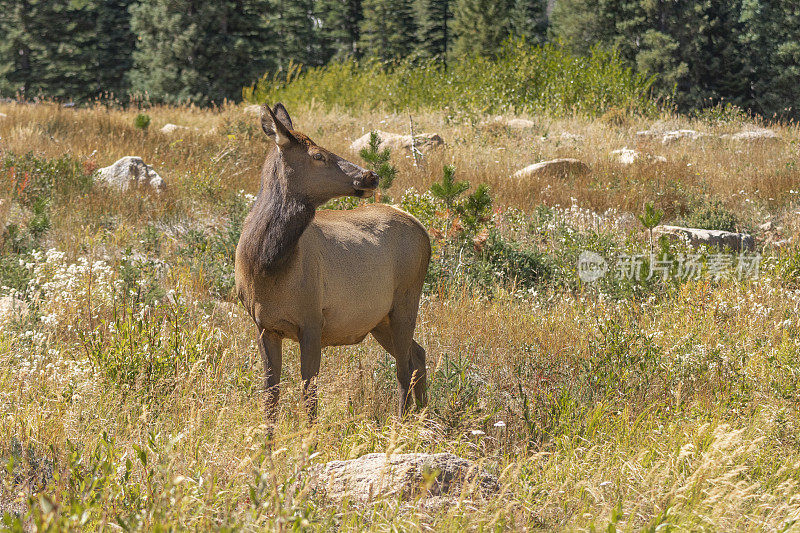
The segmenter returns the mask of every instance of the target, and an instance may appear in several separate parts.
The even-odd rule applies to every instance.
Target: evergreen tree
[[[324,63],[324,56],[318,33],[315,28],[315,8],[313,0],[272,0],[272,4],[269,9],[268,26],[274,35],[274,42],[268,45],[277,63],[277,69],[285,69],[292,63],[308,66],[316,66]]]
[[[362,5],[363,11],[363,17],[360,28],[360,48],[364,54],[384,60],[407,57],[414,51],[416,43],[416,32],[413,9],[411,0],[364,0]]]
[[[547,9],[547,0],[514,0],[510,18],[512,32],[515,36],[524,38],[530,44],[545,44],[548,24]]]
[[[676,101],[682,110],[717,102],[723,98],[737,102],[745,88],[743,84],[741,54],[739,47],[739,1],[714,0],[560,0],[555,6],[552,18],[552,30],[555,37],[561,39],[569,48],[578,53],[587,53],[596,45],[614,49],[641,72],[656,75],[656,89],[663,94],[675,94]]]
[[[457,55],[477,54],[484,55],[493,55],[498,51],[503,41],[507,39],[510,33],[511,25],[510,16],[511,0],[456,0],[454,11],[453,29],[456,36],[454,48]]]
[[[619,6],[619,2],[602,0],[558,0],[553,8],[550,23],[550,32],[553,38],[562,42],[570,51],[580,54],[587,54],[596,45],[612,46],[617,36],[616,21],[621,15]]]
[[[136,39],[131,29],[130,10],[133,0],[98,0],[95,4],[96,17],[94,25],[96,36],[96,43],[93,50],[95,70],[95,82],[100,92],[110,92],[120,96],[127,91],[127,74],[133,65],[133,57],[132,53],[135,47]]]
[[[43,0],[0,0],[0,29],[5,37],[0,42],[0,89],[7,94],[21,93],[30,98],[41,94],[62,99],[88,99],[100,90],[93,79],[95,64],[92,57],[96,38],[93,26],[94,17],[93,4],[74,2],[51,2]]]
[[[747,103],[756,111],[769,117],[776,116],[798,119],[800,115],[800,36],[800,4],[791,0],[745,0],[741,16],[741,20],[745,27],[741,40],[747,51],[745,58],[746,76],[750,83],[747,93]]]
[[[452,35],[451,27],[452,19],[450,0],[418,0],[416,5],[417,17],[417,26],[418,50],[421,56],[429,58],[440,58],[446,61],[448,53],[451,49]]]
[[[323,50],[322,57],[324,63],[331,59],[337,60],[349,57],[359,57],[358,45],[360,33],[359,25],[362,19],[361,0],[320,0],[317,9],[318,13],[317,18],[321,24],[319,36]]]
[[[207,3],[196,0],[145,0],[132,8],[132,27],[137,36],[137,47],[134,53],[134,67],[130,74],[132,90],[137,93],[147,93],[153,102],[194,102],[202,104],[240,98],[242,88],[273,67],[268,45],[275,42],[263,22],[268,6],[265,0],[227,1]]]

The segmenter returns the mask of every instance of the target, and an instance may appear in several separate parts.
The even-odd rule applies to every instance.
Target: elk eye
[[[315,153],[313,156],[313,159],[320,161],[321,161],[324,159],[323,155],[319,153]]]

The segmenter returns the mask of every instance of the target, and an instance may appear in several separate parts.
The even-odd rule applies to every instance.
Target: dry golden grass
[[[529,116],[538,126],[518,131],[496,124],[453,124],[440,111],[413,116],[416,130],[440,133],[448,145],[430,156],[418,167],[409,154],[394,154],[399,171],[398,189],[413,187],[423,191],[440,178],[443,164],[454,164],[462,179],[489,184],[499,204],[527,208],[538,204],[571,205],[574,197],[580,205],[600,211],[611,208],[638,211],[645,201],[654,201],[669,213],[683,209],[690,198],[707,193],[734,208],[757,213],[787,204],[792,198],[790,191],[800,178],[800,169],[796,163],[800,136],[797,126],[772,126],[781,139],[761,141],[737,141],[719,136],[759,126],[740,122],[710,125],[696,119],[667,116],[657,121],[627,117],[623,123]],[[195,184],[212,168],[227,181],[221,185],[256,191],[260,166],[268,146],[258,128],[258,116],[233,106],[213,111],[190,108],[155,107],[146,111],[153,118],[147,135],[132,127],[137,111],[122,111],[101,107],[85,110],[64,109],[54,105],[21,106],[0,104],[0,111],[9,115],[0,124],[3,149],[20,153],[32,150],[52,158],[66,152],[104,166],[125,155],[137,154],[172,180],[188,178]],[[410,132],[408,116],[369,112],[357,117],[311,105],[304,109],[291,110],[296,128],[310,135],[316,142],[345,157],[358,158],[349,149],[350,142],[373,129],[404,133]],[[575,157],[589,164],[594,170],[586,177],[557,182],[521,182],[510,175],[531,163],[560,157]],[[663,146],[660,139],[636,136],[637,130],[693,129],[708,136],[697,140],[679,140]],[[621,165],[610,156],[611,151],[625,147],[668,159],[665,165],[644,160],[631,166]],[[197,129],[164,135],[157,130],[169,122]],[[562,140],[562,133],[581,135],[583,140]]]
[[[374,341],[325,350],[320,377],[321,414],[317,425],[308,429],[300,404],[298,351],[287,342],[279,430],[271,449],[265,447],[261,373],[250,320],[228,295],[210,295],[214,272],[181,254],[185,243],[176,236],[192,229],[212,235],[227,224],[230,199],[241,189],[256,193],[258,171],[268,146],[250,114],[235,106],[217,111],[154,107],[149,134],[132,128],[135,111],[0,105],[0,149],[5,154],[32,151],[51,159],[66,154],[102,167],[125,155],[140,155],[169,182],[166,194],[117,193],[98,187],[67,205],[53,205],[52,226],[40,248],[65,251],[65,255],[33,258],[35,315],[27,321],[0,323],[0,459],[18,458],[14,474],[0,473],[0,509],[26,509],[28,495],[40,491],[53,501],[59,528],[112,530],[121,515],[136,529],[312,529],[429,530],[502,529],[586,530],[614,525],[621,530],[778,530],[797,528],[799,476],[800,326],[796,294],[780,266],[796,249],[767,260],[761,280],[690,281],[659,294],[613,301],[590,291],[569,291],[548,287],[526,295],[501,286],[488,298],[454,287],[427,294],[416,336],[427,350],[432,402],[430,410],[401,422],[392,417],[395,390],[390,359]],[[720,199],[749,222],[781,215],[788,235],[798,227],[791,190],[800,188],[796,159],[797,127],[775,127],[781,140],[755,143],[716,139],[663,144],[636,140],[635,131],[655,127],[690,128],[720,136],[748,125],[707,125],[678,117],[665,117],[660,125],[628,117],[625,123],[532,117],[540,126],[520,133],[500,127],[448,124],[441,113],[414,116],[418,130],[439,132],[448,144],[416,168],[404,154],[394,154],[400,174],[392,191],[426,190],[445,164],[455,164],[461,179],[489,183],[498,206],[531,209],[542,203],[635,212],[652,199],[672,216],[700,194]],[[356,457],[371,451],[447,451],[472,459],[500,477],[502,493],[493,499],[430,512],[412,502],[383,501],[367,508],[316,501],[296,475],[311,463]],[[352,158],[348,143],[373,128],[404,133],[408,117],[371,114],[353,117],[312,106],[292,111],[297,128],[337,153]],[[133,380],[110,380],[100,364],[88,362],[99,354],[158,354],[153,338],[168,343],[179,335],[172,368],[149,381],[144,370]],[[137,254],[147,261],[169,261],[161,275],[138,274],[176,293],[135,305],[112,297],[114,284],[124,278],[124,261]],[[519,183],[509,175],[527,164],[556,157],[578,157],[593,167],[590,176],[568,181]],[[93,500],[68,480],[103,461],[90,458],[106,432],[117,454]],[[609,160],[609,151],[626,146],[667,158],[668,163],[622,166]],[[7,191],[0,191],[0,222],[30,216]],[[129,486],[141,491],[138,496],[113,490],[127,459],[133,461]],[[157,129],[168,122],[199,128],[198,132],[163,135]],[[68,516],[78,502],[90,509],[88,526]],[[563,131],[585,136],[580,142],[556,140]],[[83,461],[69,460],[69,442],[76,446]],[[140,323],[153,328],[154,337],[135,329]],[[137,447],[146,450],[148,464],[137,459]]]

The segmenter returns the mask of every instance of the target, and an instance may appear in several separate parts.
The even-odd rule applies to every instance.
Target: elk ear
[[[294,130],[293,124],[288,112],[282,103],[278,103],[274,106],[273,111],[274,115],[290,130]]]
[[[295,140],[287,127],[276,115],[268,105],[263,105],[262,110],[261,123],[263,131],[269,136],[274,137],[276,144],[280,147],[286,147]]]

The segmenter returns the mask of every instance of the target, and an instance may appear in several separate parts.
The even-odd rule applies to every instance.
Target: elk
[[[378,203],[349,210],[317,210],[326,201],[342,196],[370,197],[379,184],[377,175],[315,144],[308,136],[293,129],[292,119],[280,102],[273,109],[263,105],[261,120],[262,131],[275,142],[262,167],[260,191],[244,223],[235,258],[235,280],[238,297],[254,321],[265,373],[266,413],[270,429],[276,424],[282,361],[282,340],[287,338],[299,343],[303,399],[311,423],[317,416],[317,383],[322,347],[359,344],[369,333],[396,361],[399,415],[404,415],[411,406],[410,390],[419,406],[427,405],[425,350],[413,339],[421,293],[431,254],[430,238],[420,221],[398,208]]]

